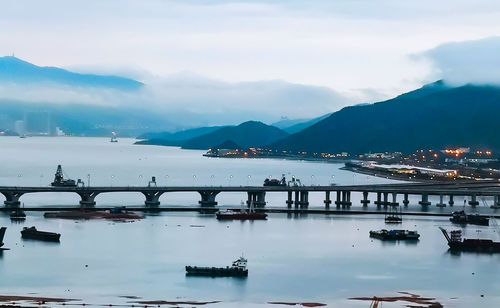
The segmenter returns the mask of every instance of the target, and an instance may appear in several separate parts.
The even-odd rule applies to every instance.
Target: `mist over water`
[[[394,227],[386,225],[380,215],[302,215],[270,214],[268,221],[240,222],[219,222],[210,214],[171,212],[147,215],[145,220],[128,223],[95,220],[83,221],[44,219],[42,213],[29,212],[25,224],[12,224],[6,214],[0,214],[0,226],[8,226],[4,246],[11,249],[0,254],[0,294],[50,296],[76,298],[90,304],[132,304],[124,296],[138,296],[145,300],[198,301],[221,300],[215,307],[264,306],[270,301],[322,302],[334,307],[369,307],[369,302],[349,301],[348,297],[365,296],[396,296],[399,291],[411,292],[427,297],[434,297],[446,307],[497,307],[500,300],[499,255],[464,253],[456,255],[450,253],[438,226],[454,229],[446,217],[404,217],[403,224],[394,228],[416,230],[422,235],[417,243],[388,243],[367,237],[370,230]],[[30,186],[49,185],[58,164],[62,164],[67,176],[74,179],[80,178],[91,185],[133,186],[146,185],[151,176],[156,176],[158,185],[208,185],[261,185],[265,177],[295,176],[305,184],[324,185],[334,182],[339,185],[386,183],[390,180],[350,173],[339,169],[343,165],[312,162],[265,159],[216,159],[202,157],[203,151],[188,151],[170,147],[134,146],[132,139],[120,139],[117,144],[104,138],[31,138],[0,137],[0,159],[4,162],[0,174],[0,185],[21,185]],[[249,275],[247,279],[185,277],[184,265],[227,266],[242,253],[249,259]],[[23,195],[21,201],[28,207],[51,205],[78,205],[79,197],[69,192]],[[122,205],[144,205],[144,197],[139,193],[107,193],[96,197],[97,206]],[[61,233],[61,244],[54,244],[22,240],[19,232],[23,226],[33,226],[39,229]],[[200,198],[198,193],[166,193],[161,199],[162,205],[195,206]],[[497,239],[493,227],[468,226],[462,230],[466,237],[485,237]],[[217,196],[220,205],[238,205],[247,195],[239,193],[222,193]],[[271,207],[285,207],[285,194],[268,192],[265,199]],[[310,208],[323,208],[324,193],[310,193]],[[402,307],[403,303],[384,303],[384,307]],[[409,208],[418,211],[417,199],[413,199]],[[359,207],[359,196],[353,195],[354,208]]]

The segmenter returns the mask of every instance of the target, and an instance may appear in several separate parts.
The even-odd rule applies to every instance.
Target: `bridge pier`
[[[438,204],[435,205],[438,207],[446,207],[446,205],[443,201],[444,197],[443,194],[440,194],[440,200]]]
[[[5,207],[10,208],[16,208],[20,207],[20,200],[19,202],[20,197],[25,193],[19,192],[2,192],[6,199],[4,202]]]
[[[144,191],[142,192],[146,198],[145,202],[145,206],[149,208],[154,208],[159,206],[160,204],[159,199],[164,192],[157,191],[147,192]]]
[[[298,208],[300,203],[300,191],[295,191],[295,198],[294,202],[295,208]]]
[[[217,203],[215,200],[216,195],[220,192],[211,190],[209,191],[197,191],[199,192],[201,196],[201,201],[200,199],[199,204],[203,207],[212,207],[218,204]]]
[[[467,203],[473,207],[475,207],[475,206],[479,205],[479,201],[478,203],[476,194],[472,194],[474,195],[471,195],[471,200]]]
[[[392,206],[399,206],[399,203],[397,201],[397,193],[392,193],[392,202],[389,204]]]
[[[361,194],[363,194],[363,200],[362,198],[361,202],[363,206],[363,207],[367,207],[367,206],[370,202],[370,200],[368,200],[368,193],[369,192],[365,191]]]
[[[495,194],[494,199],[493,205],[490,206],[490,208],[494,208],[495,209],[500,208],[500,195],[496,195]]]
[[[388,196],[389,194],[388,192],[384,192],[383,195],[383,203],[382,203],[384,207],[386,207],[390,204],[388,200]]]
[[[76,192],[80,195],[81,199],[79,203],[82,208],[92,208],[96,206],[95,197],[100,193],[91,191],[89,192]]]
[[[453,195],[449,195],[449,201],[448,203],[450,207],[454,205],[454,197]]]
[[[428,199],[428,194],[424,193],[421,196],[421,201],[419,201],[419,204],[423,207],[425,207],[431,205],[431,201],[430,203]]]
[[[409,203],[408,194],[409,193],[405,193],[404,195],[403,204],[406,208],[407,207]]]
[[[249,205],[253,202],[254,207],[263,207],[266,205],[265,196],[266,193],[264,191],[260,192],[249,192],[251,191],[247,192],[248,197],[247,202],[247,206],[251,206]]]
[[[343,199],[342,202],[342,207],[349,207],[353,204],[352,203],[350,200],[351,195],[351,191],[343,191],[342,194]]]
[[[326,191],[325,194],[325,199],[324,201],[325,207],[327,210],[330,206],[330,205],[332,202],[330,198],[330,191]]]
[[[382,193],[381,192],[377,192],[377,200],[373,203],[377,205],[377,208],[380,208],[383,203],[382,200],[381,195],[382,197]]]
[[[336,191],[336,199],[335,203],[337,208],[339,208],[342,203],[341,198],[341,191]]]
[[[309,204],[308,199],[308,191],[300,191],[300,197],[299,204],[300,208],[307,208]]]
[[[289,191],[287,192],[288,196],[288,199],[287,197],[286,203],[288,208],[292,208],[291,207],[293,203],[293,191]]]

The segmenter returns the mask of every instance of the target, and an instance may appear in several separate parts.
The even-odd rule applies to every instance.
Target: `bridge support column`
[[[399,206],[399,203],[397,201],[397,193],[392,193],[392,202],[389,204],[392,206]]]
[[[350,207],[352,205],[351,198],[351,191],[346,191],[345,197],[346,197],[344,201],[344,205],[347,207]]]
[[[300,197],[299,204],[301,208],[307,208],[309,204],[308,199],[308,191],[300,191]]]
[[[20,197],[25,193],[19,192],[2,192],[6,199],[4,202],[5,207],[10,208],[18,208],[20,205],[20,200],[19,202]]]
[[[298,208],[300,203],[300,191],[295,191],[295,197],[294,204],[295,208]]]
[[[492,205],[489,207],[492,208],[496,209],[500,208],[500,195],[495,195],[494,197],[494,201]]]
[[[336,191],[336,199],[335,203],[337,208],[339,208],[342,202],[341,199],[341,191]]]
[[[428,194],[423,193],[421,196],[421,201],[419,201],[419,204],[423,207],[425,207],[431,205],[431,201],[430,203],[428,199]]]
[[[165,192],[154,191],[152,192],[142,192],[146,198],[145,202],[145,206],[149,208],[154,208],[159,206],[160,204],[159,200],[160,196]]]
[[[376,204],[379,209],[380,207],[383,203],[381,198],[382,194],[381,192],[377,192],[377,199],[374,203]]]
[[[470,205],[473,207],[474,207],[480,204],[479,203],[477,200],[477,197],[474,193],[471,197],[471,200],[467,203]]]
[[[81,199],[79,203],[82,208],[92,208],[96,206],[95,198],[99,193],[100,192],[95,192],[89,191],[91,192],[76,192],[80,195]]]
[[[388,196],[389,193],[388,192],[384,192],[383,195],[383,203],[384,207],[387,207],[389,205]]]
[[[254,207],[263,207],[266,205],[265,196],[265,192],[249,192],[251,191],[247,192],[248,196],[247,202],[247,206],[251,206],[249,205],[253,202]]]
[[[292,208],[291,207],[293,203],[293,192],[291,191],[286,192],[288,193],[288,197],[286,203],[288,208]]]
[[[367,206],[370,202],[370,200],[368,200],[368,193],[369,192],[365,191],[361,194],[363,194],[363,200],[362,198],[361,202],[363,206],[363,207],[367,207]]]
[[[449,195],[449,201],[448,203],[450,207],[454,205],[454,197],[453,195]]]
[[[443,201],[444,197],[443,194],[440,194],[440,200],[438,204],[435,205],[438,207],[446,207],[446,205]]]
[[[330,195],[330,191],[326,191],[325,194],[325,201],[324,199],[325,208],[327,209],[329,208],[332,201],[331,202]]]
[[[218,204],[217,203],[215,200],[216,195],[220,192],[219,191],[215,191],[209,190],[211,191],[199,191],[200,195],[201,195],[201,199],[199,202],[199,204],[203,207],[212,207]]]
[[[409,203],[408,195],[406,192],[404,195],[403,203],[405,207],[407,207]]]

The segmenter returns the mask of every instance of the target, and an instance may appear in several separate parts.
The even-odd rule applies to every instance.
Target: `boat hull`
[[[414,241],[419,240],[420,235],[418,234],[409,234],[402,232],[394,232],[370,231],[370,237],[379,239],[384,240],[405,240]]]
[[[267,218],[267,214],[263,213],[217,213],[215,217],[219,220],[266,220]]]
[[[197,276],[220,277],[244,277],[248,276],[248,269],[243,269],[228,267],[224,268],[212,267],[204,267],[190,266],[186,266],[186,275],[191,276]]]
[[[48,232],[35,230],[30,228],[28,228],[23,230],[22,229],[21,234],[23,239],[30,239],[43,241],[52,242],[59,242],[60,240],[60,236],[62,236],[58,233]]]

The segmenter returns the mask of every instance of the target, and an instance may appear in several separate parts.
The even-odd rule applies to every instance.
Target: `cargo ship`
[[[23,239],[31,239],[44,241],[55,242],[59,242],[60,238],[61,235],[58,233],[42,231],[37,230],[36,227],[32,226],[33,227],[24,227],[21,233]]]
[[[489,226],[489,218],[485,216],[482,216],[477,214],[471,215],[466,214],[465,211],[461,210],[463,211],[456,211],[452,213],[452,217],[450,219],[451,222],[459,224],[472,224],[476,225]]]
[[[381,229],[383,230],[374,231],[370,231],[370,237],[371,237],[383,240],[419,240],[420,235],[419,235],[417,231],[401,230],[391,230]]]
[[[448,243],[450,250],[459,251],[472,251],[479,252],[496,253],[500,253],[500,242],[495,242],[489,239],[462,239],[462,234],[461,230],[457,230],[451,231],[449,235],[446,229],[439,227],[445,237]]]
[[[248,269],[246,268],[247,264],[247,260],[242,256],[237,260],[233,262],[231,266],[223,267],[209,267],[187,266],[185,267],[186,271],[186,275],[197,276],[222,277],[244,277],[248,276]]]
[[[253,205],[253,201],[248,210],[244,209],[244,205],[242,202],[242,208],[240,211],[226,210],[219,210],[216,214],[216,218],[219,220],[266,220],[267,218],[267,214],[265,213],[259,213],[255,212]]]

